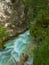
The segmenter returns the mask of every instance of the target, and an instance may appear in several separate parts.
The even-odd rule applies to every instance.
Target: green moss
[[[0,27],[0,48],[3,48],[4,44],[3,41],[8,38],[8,34],[7,34],[5,29],[1,26]]]

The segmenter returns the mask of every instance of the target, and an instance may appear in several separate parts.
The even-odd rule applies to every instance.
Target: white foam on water
[[[0,55],[1,57],[0,57],[0,65],[8,65],[8,64],[11,61],[11,63],[13,63],[13,61],[11,61],[13,59],[17,61],[19,60],[19,56],[20,56],[20,54],[22,53],[24,48],[25,48],[27,43],[29,42],[29,39],[30,37],[29,37],[29,31],[27,31],[24,33],[18,36],[18,38],[15,39],[13,43],[13,45],[10,46],[7,46],[7,50],[6,51],[5,50],[3,52],[0,52]],[[8,50],[12,49],[11,51]],[[9,42],[9,44],[12,42]],[[7,58],[8,60],[6,60]],[[10,63],[9,65],[11,65]],[[3,57],[4,57],[4,60]],[[5,59],[5,62],[4,62]],[[5,56],[5,55],[7,55]],[[8,57],[10,57],[8,58]],[[13,58],[11,59],[11,58]],[[4,63],[2,64],[2,63]],[[11,55],[10,54],[11,54]],[[7,61],[7,62],[6,62]],[[8,63],[7,62],[8,62]],[[14,65],[15,65],[15,64]]]

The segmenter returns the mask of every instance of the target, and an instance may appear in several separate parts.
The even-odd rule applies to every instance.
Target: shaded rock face
[[[5,28],[7,33],[8,33],[9,36],[13,36],[17,33],[19,33],[23,31],[27,28],[27,23],[26,25],[25,18],[24,9],[24,5],[23,0],[0,0],[0,26],[4,26],[4,28]]]

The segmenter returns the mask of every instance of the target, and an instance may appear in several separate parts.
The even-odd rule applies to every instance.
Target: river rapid
[[[20,60],[19,59],[20,55],[24,52],[22,51],[28,46],[25,44],[30,44],[31,40],[30,42],[30,36],[29,31],[28,31],[24,32],[24,33],[19,35],[18,37],[11,41],[6,44],[5,45],[6,48],[2,51],[0,51],[0,65],[16,65],[16,62]],[[29,65],[31,65],[30,63]]]

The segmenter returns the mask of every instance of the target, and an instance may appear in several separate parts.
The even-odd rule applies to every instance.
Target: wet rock
[[[17,64],[15,65],[33,65],[33,59],[29,59],[29,55],[22,53],[20,56],[20,61],[15,63]]]
[[[20,57],[20,64],[23,65],[24,65],[25,62],[28,61],[29,56],[25,54],[22,54]]]
[[[15,65],[25,65],[26,63],[24,62],[27,62],[29,57],[29,56],[23,53],[20,55],[20,61],[15,63],[17,64]]]
[[[23,53],[20,57],[20,61],[26,62],[28,60],[29,56]]]

